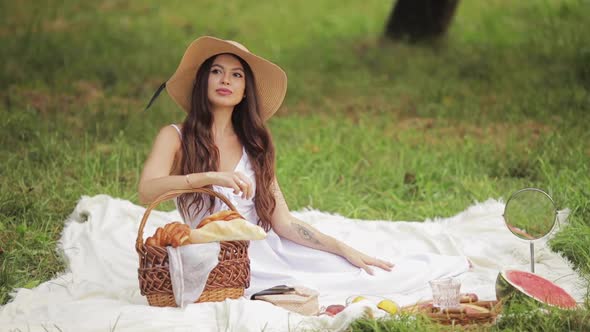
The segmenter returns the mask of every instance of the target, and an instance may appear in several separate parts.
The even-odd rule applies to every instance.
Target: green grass
[[[9,292],[16,287],[34,287],[65,268],[55,249],[64,221],[82,195],[106,194],[138,202],[136,187],[141,168],[159,127],[182,120],[183,114],[164,93],[148,113],[141,111],[156,87],[173,73],[187,44],[199,35],[210,34],[243,42],[250,49],[280,64],[289,74],[289,91],[283,107],[269,123],[277,148],[277,174],[292,210],[308,206],[362,219],[415,220],[454,215],[475,202],[493,198],[507,199],[514,190],[534,185],[550,193],[560,208],[571,208],[570,225],[554,238],[551,246],[572,261],[582,276],[590,277],[590,36],[590,3],[581,0],[537,1],[462,1],[447,38],[434,45],[408,45],[385,42],[380,37],[393,1],[314,1],[312,7],[308,1],[230,2],[134,2],[107,0],[99,2],[49,1],[41,3],[30,1],[0,3],[0,87],[0,187],[0,304],[9,301]],[[570,312],[550,311],[541,318],[508,319],[494,328],[504,330],[588,330],[588,309]],[[350,329],[357,331],[437,330],[441,327],[420,320],[378,321],[357,321]]]

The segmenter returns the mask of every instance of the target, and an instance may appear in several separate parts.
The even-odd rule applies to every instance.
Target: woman
[[[187,49],[176,72],[160,89],[152,99],[150,105],[164,87],[179,106],[188,113],[182,125],[165,125],[156,137],[152,150],[145,164],[139,183],[139,195],[141,203],[148,203],[169,190],[208,187],[225,195],[248,221],[259,225],[267,231],[267,239],[251,242],[249,250],[251,265],[251,286],[248,293],[280,284],[302,284],[316,288],[337,287],[344,289],[349,281],[358,280],[361,270],[365,270],[364,279],[375,273],[373,266],[381,269],[378,277],[382,282],[372,283],[373,287],[364,287],[364,291],[375,291],[395,281],[383,275],[394,268],[392,263],[367,255],[295,218],[290,212],[275,176],[275,153],[271,136],[264,123],[279,109],[286,93],[287,77],[280,67],[251,53],[242,44],[210,37],[201,37],[194,41]],[[226,207],[219,200],[203,195],[185,194],[174,200],[184,220],[194,228],[203,217]],[[463,258],[458,260],[461,266],[452,270],[456,274],[464,270]]]
[[[267,231],[271,229],[280,236],[296,243],[342,256],[352,264],[372,274],[371,265],[390,271],[394,264],[368,256],[333,238],[325,235],[292,216],[275,177],[275,154],[271,136],[264,123],[279,107],[285,95],[287,82],[285,73],[277,66],[251,53],[242,45],[232,41],[225,41],[210,37],[202,37],[193,42],[186,52],[177,71],[166,84],[170,95],[188,114],[182,126],[166,126],[160,130],[143,170],[139,184],[139,195],[141,203],[147,203],[171,189],[183,189],[212,186],[216,189],[229,188],[243,200],[253,200],[255,208],[251,213],[240,210],[241,214],[250,216],[249,221],[257,223]],[[184,195],[177,202],[185,221],[198,222],[209,210],[210,198],[202,195]],[[246,159],[254,171],[237,169]],[[252,66],[243,59],[252,59]],[[195,84],[189,81],[188,77],[194,78]]]

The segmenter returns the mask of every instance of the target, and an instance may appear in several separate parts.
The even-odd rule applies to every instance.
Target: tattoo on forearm
[[[312,243],[314,243],[323,246],[323,245],[315,236],[313,231],[309,229],[302,225],[295,223],[291,224],[295,229],[301,238]]]

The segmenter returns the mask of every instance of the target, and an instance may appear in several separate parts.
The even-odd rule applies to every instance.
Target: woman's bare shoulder
[[[177,131],[173,126],[169,125],[164,125],[166,126],[161,127],[157,135],[156,139],[156,143],[160,142],[164,144],[170,145],[177,148],[180,147],[181,143],[180,141],[180,137]]]

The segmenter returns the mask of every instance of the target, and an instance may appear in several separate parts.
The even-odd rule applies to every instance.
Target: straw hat
[[[188,113],[191,105],[191,95],[197,70],[205,60],[212,56],[223,53],[230,53],[238,56],[248,63],[252,70],[256,87],[256,93],[261,114],[264,120],[270,118],[279,108],[285,96],[287,87],[287,77],[285,72],[277,65],[252,53],[245,47],[236,41],[224,40],[208,36],[203,36],[192,42],[186,50],[176,71],[166,82],[162,84],[151,99],[146,109],[148,109],[164,87],[167,89],[168,93],[177,104]]]

